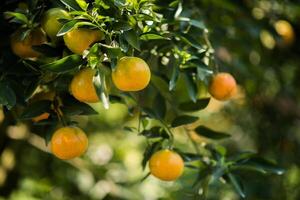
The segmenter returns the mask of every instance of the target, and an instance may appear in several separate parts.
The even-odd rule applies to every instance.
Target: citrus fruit
[[[30,101],[32,103],[36,101],[47,100],[53,101],[55,96],[55,92],[51,91],[47,91],[49,92],[41,92],[36,94]],[[50,114],[46,112],[42,114],[33,118],[32,119],[33,122],[38,122],[42,120],[48,119],[50,115]]]
[[[295,35],[294,30],[292,26],[288,21],[282,20],[278,20],[274,25],[276,32],[282,37],[284,45],[288,45],[292,43],[293,43],[294,39],[295,39]]]
[[[215,99],[219,100],[224,101],[229,99],[235,94],[237,85],[236,86],[236,82],[234,78],[231,74],[227,73],[217,73],[212,79],[209,86],[209,92]]]
[[[137,57],[122,57],[117,63],[116,68],[113,70],[112,75],[112,79],[115,85],[119,90],[124,91],[138,91],[143,89],[149,84],[151,76],[151,72],[149,67],[147,63],[142,59]]]
[[[97,95],[95,87],[93,83],[93,78],[95,74],[95,70],[94,70],[90,68],[85,68],[77,73],[73,78],[70,85],[70,89],[73,96],[78,100],[82,102],[92,103],[100,101]]]
[[[64,10],[60,8],[52,8],[48,10],[47,10],[44,15],[41,22],[41,25],[43,29],[46,33],[52,40],[56,40],[56,35],[63,25],[57,20],[61,18],[64,19],[69,19],[70,17],[67,11]]]
[[[51,139],[51,150],[54,155],[59,158],[65,160],[74,158],[82,155],[86,150],[88,146],[88,139],[86,135],[80,128],[76,127],[68,126],[69,127],[64,127],[57,130],[56,131],[53,135]]]
[[[85,28],[78,28],[68,32],[63,36],[65,44],[68,48],[70,50],[74,53],[79,54],[81,54],[87,49],[94,43],[103,39],[104,39],[104,34],[99,30],[93,30]]]
[[[32,30],[31,30],[29,34],[22,40],[21,36],[24,31],[23,29],[18,30],[12,35],[11,40],[11,48],[14,53],[15,54],[20,57],[23,58],[35,58],[39,56],[41,54],[40,53],[32,49],[32,46],[36,45],[40,45],[46,42],[46,36],[42,29],[40,28],[36,28]]]
[[[162,150],[153,154],[150,159],[149,162],[150,173],[154,176],[162,180],[167,181],[171,181],[175,180],[182,175],[184,167],[184,162],[180,155],[173,151],[169,150]]]

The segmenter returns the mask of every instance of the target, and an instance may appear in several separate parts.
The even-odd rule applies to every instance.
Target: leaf
[[[24,14],[16,12],[8,12],[10,11],[4,13],[4,14],[6,18],[14,18],[14,20],[16,20],[24,24],[28,24],[29,23],[28,18]]]
[[[147,146],[147,147],[144,152],[143,156],[142,165],[143,169],[145,169],[147,163],[151,156],[157,151],[161,149],[161,144],[160,142],[156,142],[152,144]]]
[[[154,126],[156,127],[153,127],[149,130],[144,130],[139,134],[142,135],[148,138],[165,138],[165,139],[169,138],[169,136],[164,129],[158,126]]]
[[[153,109],[146,107],[147,108],[142,108],[142,111],[146,113],[148,117],[149,116],[150,118],[154,118],[155,119],[157,117],[156,114]]]
[[[191,162],[199,160],[202,160],[202,156],[201,156],[198,154],[192,153],[182,152],[178,152],[182,158],[183,158],[184,162]],[[198,168],[199,170],[199,167]]]
[[[73,10],[82,10],[80,6],[78,5],[76,1],[72,0],[60,0],[61,2],[69,8],[71,8]]]
[[[20,119],[27,120],[25,119],[30,119],[38,116],[50,110],[52,102],[48,100],[40,100],[42,101],[37,101],[33,103],[26,107],[22,114],[21,113]]]
[[[103,47],[104,47],[104,48],[106,51],[110,59],[111,58],[118,58],[122,56],[123,55],[120,47],[115,47],[100,43],[98,44]]]
[[[88,7],[88,4],[84,1],[86,0],[76,0],[77,4],[79,5],[82,10],[86,11]]]
[[[97,114],[99,113],[92,108],[92,107],[85,103],[77,101],[76,99],[70,96],[68,97],[64,97],[63,100],[63,107],[61,108],[63,113],[68,116],[79,115],[92,115]]]
[[[51,46],[47,44],[41,44],[43,45],[33,46],[32,47],[34,50],[39,52],[47,56],[48,57],[56,57],[60,55],[61,53],[58,49],[54,48]]]
[[[201,21],[196,20],[185,17],[179,17],[178,20],[181,21],[186,22],[195,27],[204,30],[202,29],[206,29],[206,28],[203,22]]]
[[[68,22],[63,25],[56,35],[57,36],[62,36],[68,32],[76,28],[77,21],[76,20],[72,20]]]
[[[194,80],[193,81],[193,76],[191,74],[185,73],[184,72],[185,81],[187,88],[190,99],[195,103],[197,100],[198,93],[198,89],[196,84]]]
[[[214,131],[203,126],[198,126],[195,130],[195,131],[198,135],[206,137],[212,139],[222,139],[230,137],[232,137],[228,134],[219,132],[215,131]]]
[[[16,104],[16,95],[14,91],[12,89],[8,84],[7,82],[0,82],[0,105],[6,106],[9,110],[10,109]]]
[[[149,33],[144,33],[139,36],[141,40],[170,40],[170,38],[165,37],[157,33],[147,32]]]
[[[179,77],[179,66],[177,60],[176,61],[174,57],[173,56],[170,60],[170,67],[171,65],[173,69],[172,72],[171,78],[169,82],[169,91],[171,91],[175,89],[176,84]]]
[[[166,105],[165,99],[163,97],[159,92],[154,99],[152,107],[154,111],[157,118],[162,119],[163,119],[166,113],[167,106]]]
[[[98,96],[101,100],[105,109],[109,109],[109,96],[106,84],[106,78],[104,73],[102,73],[99,71],[95,77],[94,75],[93,82]]]
[[[74,69],[74,68],[79,67],[82,63],[83,65],[83,61],[80,55],[72,54],[74,55],[67,56],[61,59],[55,61],[51,63],[40,66],[41,69],[57,73],[60,73],[67,72]]]
[[[136,30],[135,32],[132,28],[131,30],[127,31],[126,30],[123,34],[126,41],[133,47],[139,51],[140,51],[140,44],[139,37],[137,35]]]
[[[256,156],[251,158],[250,158],[241,164],[238,164],[234,165],[234,168],[239,169],[250,170],[254,170],[260,172],[264,174],[271,173],[279,175],[282,175],[285,171],[284,169],[278,166],[272,162],[263,158]]]
[[[206,108],[206,107],[208,104],[210,100],[210,98],[206,98],[202,99],[198,99],[196,102],[188,101],[190,102],[185,102],[180,104],[179,107],[180,110],[189,112],[193,112]]]
[[[231,173],[228,173],[227,175],[230,181],[230,182],[238,194],[243,198],[247,197],[246,196],[244,191],[244,187],[240,179]]]
[[[177,117],[172,121],[171,125],[172,127],[176,127],[192,123],[196,122],[199,118],[194,116],[184,115],[182,115]]]
[[[131,132],[133,132],[137,130],[135,127],[131,127],[125,126],[123,129],[123,130]]]
[[[187,34],[180,34],[179,36],[182,40],[182,41],[191,46],[199,50],[200,50],[204,49],[202,47],[197,40],[196,40],[189,35]]]

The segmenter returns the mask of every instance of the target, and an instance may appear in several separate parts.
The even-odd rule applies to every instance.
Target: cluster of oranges
[[[46,35],[55,43],[62,39],[56,35],[63,25],[57,19],[62,18],[70,19],[69,13],[59,8],[52,8],[46,12],[41,22],[41,27],[32,29],[25,38],[21,39],[22,29],[16,31],[11,38],[11,47],[13,52],[21,58],[36,58],[40,56],[40,53],[31,48],[35,45],[40,45],[46,43],[47,39]],[[112,72],[112,80],[117,89],[124,91],[139,91],[145,88],[150,83],[151,73],[149,67],[145,61],[137,57],[125,57],[119,59],[115,68]],[[61,159],[71,159],[80,156],[86,151],[88,144],[88,139],[86,135],[80,128],[73,126],[66,126],[57,130],[53,135],[51,141],[51,150],[54,155]],[[172,181],[178,178],[182,174],[184,167],[184,162],[180,155],[171,150],[160,150],[152,155],[149,161],[149,166],[151,174],[160,179],[166,181]],[[95,69],[85,68],[75,74],[70,84],[70,92],[77,100],[87,103],[94,103],[100,100],[97,94],[93,81],[96,71]],[[98,42],[104,39],[104,34],[99,30],[95,30],[84,28],[75,28],[63,35],[63,40],[67,48],[73,53],[82,55],[84,51],[90,47],[93,43]],[[228,100],[233,96],[236,90],[236,83],[233,77],[227,73],[219,73],[213,77],[209,87],[209,91],[212,96],[219,100]],[[55,94],[50,92],[42,95],[44,97],[35,100],[49,100],[53,101]],[[32,120],[35,122],[49,118],[49,113],[44,113]]]

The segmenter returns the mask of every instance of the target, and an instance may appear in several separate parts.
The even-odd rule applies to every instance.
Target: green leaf
[[[79,5],[82,10],[86,11],[88,7],[88,4],[84,1],[86,0],[76,0],[77,4]]]
[[[139,134],[142,135],[148,138],[163,138],[168,139],[169,137],[169,136],[164,129],[158,126],[154,126],[156,127],[153,127],[149,130],[144,130]]]
[[[60,0],[61,2],[69,8],[73,10],[83,10],[81,8],[76,1],[72,0]]]
[[[75,68],[80,66],[84,62],[81,57],[80,55],[72,54],[74,55],[67,56],[61,59],[55,61],[51,63],[40,66],[40,68],[44,70],[53,72],[58,73],[68,72],[69,71],[75,69]]]
[[[192,123],[196,122],[199,118],[194,116],[184,115],[182,115],[177,117],[172,121],[171,125],[172,127],[176,127]]]
[[[76,99],[69,96],[70,97],[64,97],[63,100],[63,107],[61,108],[63,113],[68,116],[79,115],[91,115],[98,114],[92,107],[85,103],[77,101]]]
[[[14,91],[12,89],[8,84],[7,82],[0,82],[0,105],[6,106],[9,110],[10,109],[16,104],[16,95]]]
[[[212,130],[206,127],[202,126],[198,126],[195,130],[195,131],[198,135],[206,137],[212,139],[222,139],[230,137],[232,137],[228,134],[215,131]]]
[[[143,169],[145,169],[147,163],[151,156],[157,151],[161,149],[161,142],[156,142],[152,144],[147,146],[147,147],[144,152],[143,156],[142,165]]]
[[[264,174],[271,173],[279,175],[282,175],[285,171],[284,169],[278,166],[274,163],[261,157],[256,156],[251,158],[250,158],[243,162],[239,164],[234,165],[235,170],[236,169],[245,170],[254,170],[260,172]]]
[[[147,32],[149,33],[144,33],[140,35],[140,39],[143,40],[170,40],[170,38],[165,37],[157,33]]]
[[[210,100],[210,98],[206,98],[202,99],[198,99],[196,102],[188,101],[190,102],[185,102],[180,104],[179,107],[180,110],[189,112],[193,112],[206,108],[206,107],[208,104]]]
[[[94,76],[93,81],[98,96],[101,100],[105,109],[109,109],[109,96],[106,83],[106,75],[100,71],[98,71],[96,76]]]
[[[170,65],[173,69],[172,68],[172,73],[171,78],[169,82],[169,91],[171,91],[175,89],[176,84],[179,77],[179,66],[177,60],[173,57],[171,58],[170,59]]]
[[[231,173],[228,173],[227,175],[230,181],[230,182],[239,195],[243,198],[247,197],[246,196],[244,190],[243,184],[242,184],[241,180],[238,180],[240,179]]]
[[[47,56],[48,57],[56,57],[60,56],[61,52],[61,51],[47,44],[41,44],[43,45],[33,46],[32,47],[34,50],[39,52]]]
[[[198,154],[192,153],[182,152],[178,151],[178,152],[182,158],[183,158],[184,162],[191,162],[195,161],[202,160],[202,156]],[[199,170],[199,167],[198,168]]]
[[[190,25],[203,30],[203,29],[207,29],[206,28],[203,22],[196,20],[184,17],[179,17],[178,20],[181,21],[189,23]]]
[[[191,46],[199,50],[202,50],[203,49],[201,45],[200,46],[199,42],[189,35],[187,34],[180,34],[179,36],[182,40],[182,41]]]
[[[24,24],[28,24],[29,22],[28,18],[24,14],[16,12],[8,12],[10,11],[4,13],[5,17],[9,18],[13,18],[15,20],[19,21],[19,22]]]
[[[184,73],[184,78],[187,88],[190,99],[195,103],[196,103],[198,94],[198,89],[196,84],[194,80],[193,81],[193,77],[192,75],[188,73]]]
[[[52,102],[48,100],[40,100],[42,101],[37,101],[27,106],[23,112],[20,117],[20,119],[24,120],[33,118],[38,116],[50,110]]]
[[[128,31],[123,32],[125,33],[123,34],[125,39],[131,46],[140,51],[140,43],[139,38],[136,32],[137,31],[135,31],[132,29]]]
[[[76,28],[77,27],[76,25],[78,21],[74,20],[72,20],[68,22],[63,25],[56,35],[58,36],[62,36],[68,32]]]
[[[166,104],[165,100],[161,94],[159,92],[154,99],[152,107],[155,113],[157,118],[162,119],[163,119],[166,113]]]
[[[104,46],[104,48],[107,53],[109,58],[118,58],[122,56],[123,54],[120,47],[115,47],[100,43],[98,44],[101,45],[103,48]]]

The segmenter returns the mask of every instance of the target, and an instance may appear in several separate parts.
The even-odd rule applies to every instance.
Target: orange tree
[[[45,139],[46,143],[51,142],[52,153],[62,159],[71,159],[83,154],[88,144],[86,134],[78,127],[78,123],[71,118],[75,115],[87,115],[98,114],[88,103],[101,101],[106,109],[110,109],[111,103],[118,102],[127,106],[129,112],[138,118],[137,127],[124,127],[124,131],[130,131],[144,136],[147,142],[142,163],[144,169],[149,160],[150,174],[164,181],[176,180],[186,167],[196,171],[198,175],[191,181],[192,195],[200,198],[206,195],[210,185],[219,181],[230,183],[241,197],[246,197],[238,171],[252,170],[262,173],[282,174],[283,170],[273,163],[250,152],[227,155],[225,148],[218,144],[198,145],[191,136],[190,132],[215,140],[229,138],[229,134],[214,131],[204,126],[199,126],[192,130],[186,129],[186,135],[193,143],[195,150],[188,152],[175,146],[173,132],[177,127],[195,123],[199,119],[192,113],[204,109],[212,98],[227,100],[233,97],[236,90],[236,82],[230,74],[220,73],[214,57],[214,50],[209,39],[209,31],[201,20],[183,12],[185,5],[184,1],[144,0],[97,0],[93,1],[75,0],[61,0],[41,1],[35,0],[26,4],[15,1],[7,3],[1,28],[2,39],[7,42],[1,43],[0,84],[0,102],[7,121],[26,121],[34,127],[40,127],[39,132]],[[50,92],[54,94],[53,98],[35,98],[42,92]],[[200,89],[207,88],[212,97],[201,94]]]

